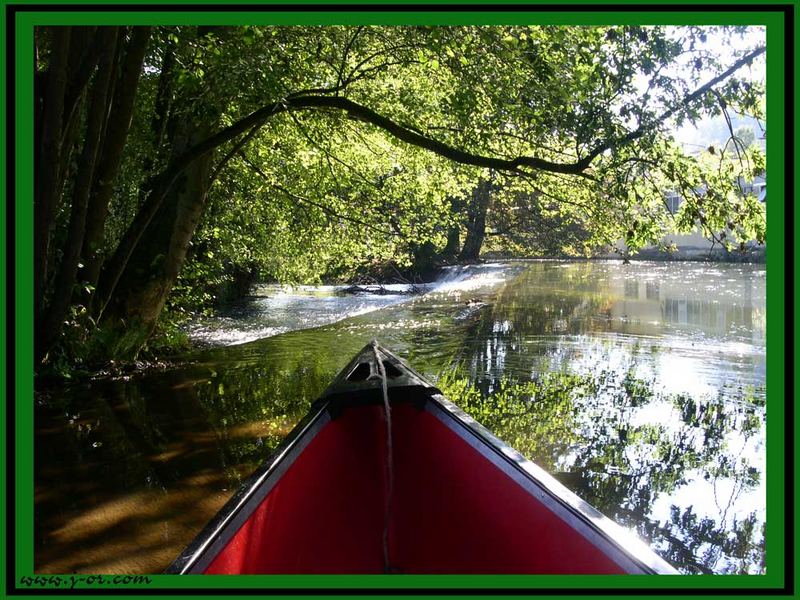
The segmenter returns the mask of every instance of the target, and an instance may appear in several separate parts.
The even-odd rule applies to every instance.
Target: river
[[[429,378],[457,389],[460,382],[481,393],[464,407],[597,508],[650,543],[656,551],[684,573],[763,573],[766,505],[766,272],[762,265],[663,262],[575,261],[517,261],[453,268],[421,295],[408,295],[402,287],[383,289],[382,293],[343,295],[339,287],[302,288],[259,287],[255,296],[217,316],[192,323],[190,333],[201,349],[177,359],[169,369],[43,389],[37,398],[35,441],[35,569],[43,573],[155,573],[164,569],[307,410],[310,403],[356,352],[374,337]],[[495,399],[510,393],[517,403],[518,418],[508,419],[492,408]]]

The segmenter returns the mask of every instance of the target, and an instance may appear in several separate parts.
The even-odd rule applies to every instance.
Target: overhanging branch
[[[162,203],[167,191],[177,178],[194,160],[249,131],[248,137],[252,136],[275,115],[289,111],[309,109],[330,109],[343,111],[355,118],[380,128],[399,140],[428,150],[457,163],[525,175],[537,170],[556,174],[585,176],[594,159],[606,151],[637,140],[696,100],[744,66],[766,52],[766,47],[759,47],[744,56],[723,72],[689,94],[650,123],[623,136],[602,141],[586,156],[574,162],[562,163],[531,156],[522,156],[511,159],[486,156],[465,151],[399,124],[367,107],[344,97],[311,95],[287,97],[279,101],[268,104],[199,143],[171,162],[169,166],[145,185],[151,190],[147,200],[139,211],[111,261],[124,265],[142,233]]]
[[[397,139],[428,150],[455,162],[474,166],[518,173],[527,170],[540,170],[555,173],[578,175],[587,170],[595,158],[607,150],[634,141],[649,132],[744,66],[766,52],[766,47],[759,47],[740,59],[725,71],[691,93],[647,125],[618,138],[609,139],[600,143],[586,156],[577,161],[568,163],[554,162],[537,157],[527,156],[505,159],[472,153],[456,148],[396,122],[363,105],[346,98],[337,96],[291,96],[281,101],[269,104],[254,112],[195,146],[173,163],[169,170],[180,172],[191,162],[200,156],[239,135],[250,128],[262,126],[274,115],[291,110],[314,109],[331,109],[344,111],[355,118],[379,127]]]
[[[725,71],[683,98],[680,102],[663,113],[652,122],[620,138],[605,141],[596,146],[580,163],[586,163],[587,167],[594,159],[605,151],[634,141],[654,130],[656,126],[663,123],[706,93],[744,66],[750,64],[759,56],[766,52],[766,46],[757,48],[740,59]]]

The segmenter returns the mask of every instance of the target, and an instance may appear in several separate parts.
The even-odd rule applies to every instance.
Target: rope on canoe
[[[389,574],[392,570],[389,555],[389,530],[391,514],[394,483],[392,428],[391,411],[388,396],[387,378],[385,368],[379,354],[377,346],[377,342],[373,340],[372,347],[381,380],[382,386],[386,426],[386,495],[384,511],[383,546],[384,572]]]

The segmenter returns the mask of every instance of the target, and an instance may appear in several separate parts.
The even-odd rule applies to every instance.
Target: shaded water
[[[686,263],[548,262],[502,263],[454,270],[422,297],[397,295],[342,297],[334,290],[274,290],[226,315],[198,324],[193,332],[207,343],[238,343],[186,355],[186,365],[167,371],[42,391],[36,408],[36,572],[158,572],[168,565],[264,457],[284,437],[339,369],[370,339],[375,337],[425,375],[445,386],[457,402],[611,518],[649,540],[658,552],[683,572],[758,572],[763,569],[765,508],[765,271],[758,266]],[[269,335],[274,327],[299,328],[326,322],[330,324],[240,343],[253,335]]]

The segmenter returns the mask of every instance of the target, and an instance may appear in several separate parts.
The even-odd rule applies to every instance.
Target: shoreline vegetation
[[[411,296],[424,294],[427,290],[425,286],[439,279],[446,268],[482,264],[493,261],[562,261],[585,262],[614,260],[624,262],[688,262],[766,264],[766,249],[761,247],[743,253],[691,248],[672,253],[656,249],[644,250],[631,256],[608,253],[586,258],[559,255],[536,257],[511,256],[500,252],[489,252],[477,259],[429,263],[424,271],[401,267],[392,263],[384,263],[360,270],[356,275],[344,281],[338,280],[323,281],[322,285],[337,285],[346,286],[336,292],[341,295],[359,294],[368,295],[402,294]],[[36,373],[37,387],[45,383],[81,381],[89,379],[126,379],[147,373],[166,370],[184,362],[179,356],[201,349],[203,345],[191,342],[182,325],[198,315],[184,314],[180,320],[170,319],[168,313],[148,344],[136,358],[129,360],[108,360],[85,364],[59,365]],[[238,295],[225,294],[206,310],[211,313],[247,299],[258,297],[251,294],[252,287],[267,281],[255,281]],[[386,286],[398,284],[409,285],[407,290],[388,290]]]
[[[257,280],[313,284],[365,275],[381,283],[399,277],[412,283],[434,278],[440,264],[459,264],[493,256],[589,256],[599,248],[611,248],[627,259],[653,245],[706,245],[732,252],[766,242],[765,31],[762,27],[609,26],[386,27],[382,26],[41,26],[34,30],[35,173],[34,198],[34,368],[54,371],[163,354],[181,346],[180,323],[223,302],[243,297]],[[689,149],[676,134],[682,126],[703,124],[708,118],[726,123],[721,134]],[[718,50],[736,47],[734,57]]]
[[[655,248],[642,249],[635,254],[622,254],[615,252],[598,253],[590,257],[571,256],[566,254],[552,254],[540,256],[521,256],[495,251],[487,252],[477,259],[449,261],[445,260],[431,262],[422,270],[411,268],[403,269],[394,264],[381,264],[371,268],[363,268],[354,276],[343,281],[334,279],[323,281],[324,285],[349,285],[342,293],[386,293],[380,291],[374,292],[372,288],[393,284],[409,284],[414,285],[432,283],[439,277],[445,268],[479,264],[494,261],[599,261],[616,260],[624,262],[698,262],[721,263],[766,264],[766,246],[757,246],[743,251],[728,251],[724,248],[705,248],[689,247],[670,252]],[[422,290],[409,292],[416,293]]]

